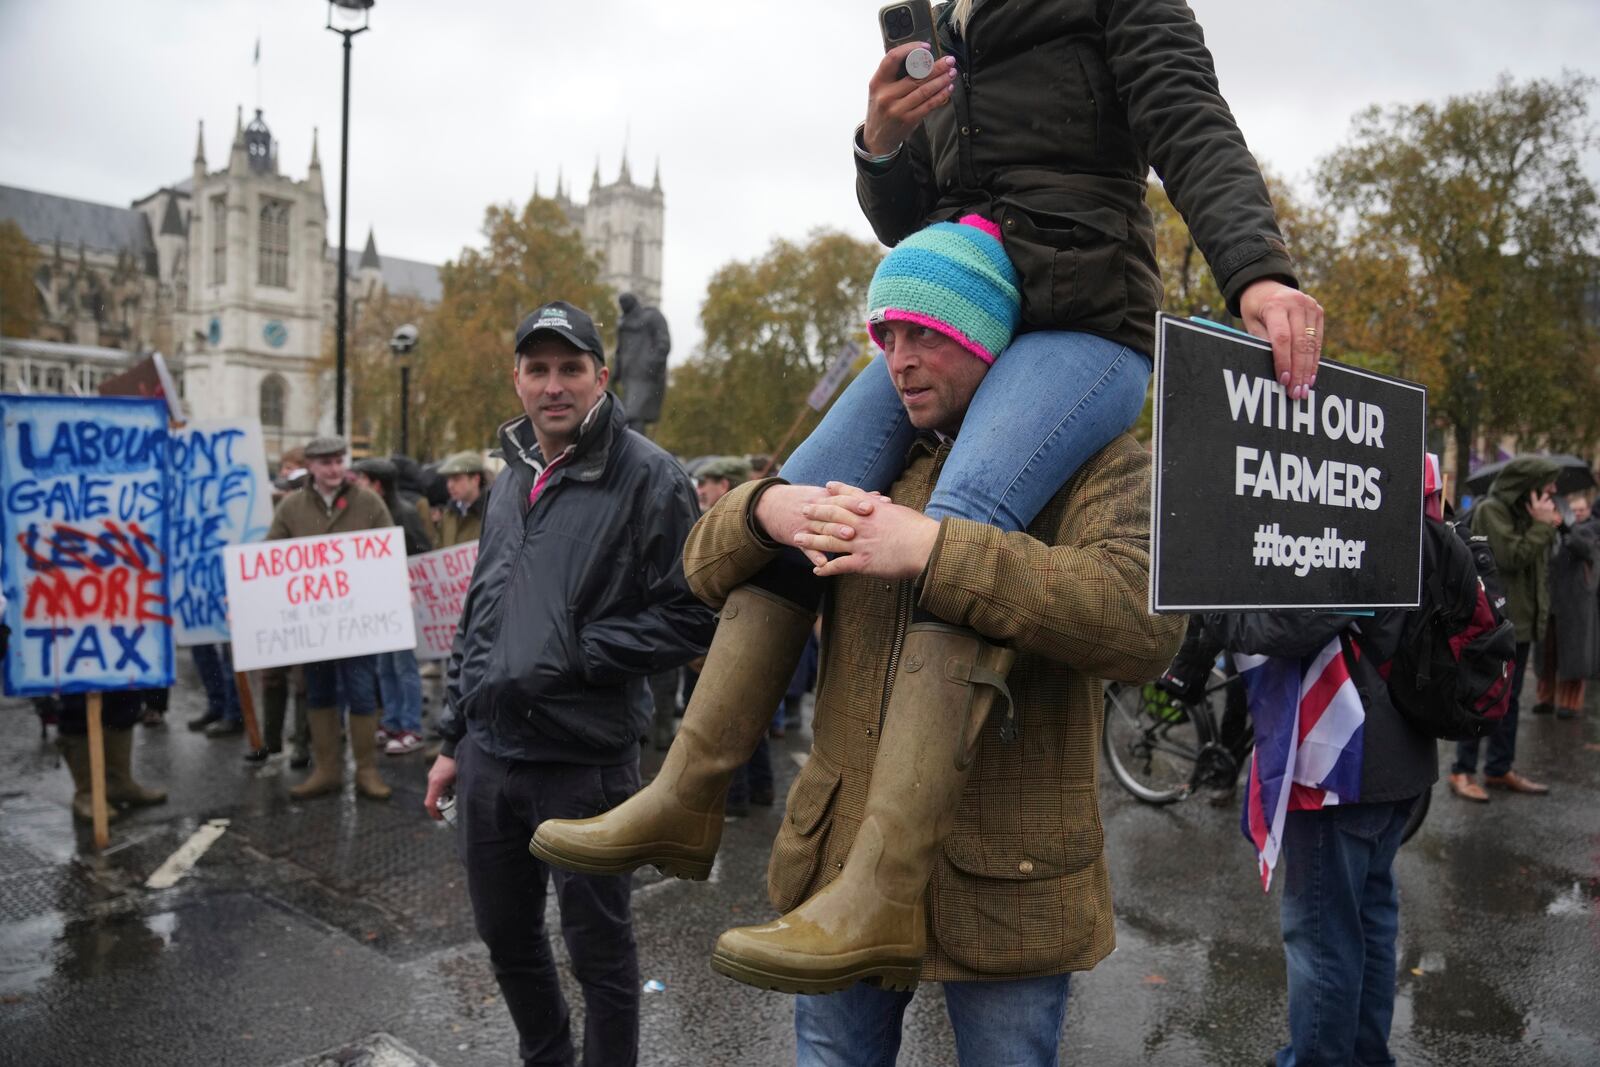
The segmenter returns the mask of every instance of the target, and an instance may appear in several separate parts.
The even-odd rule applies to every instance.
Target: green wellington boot
[[[580,873],[619,874],[650,864],[677,878],[707,879],[722,835],[725,797],[731,774],[749,759],[766,730],[796,668],[814,619],[814,613],[767,591],[747,584],[734,590],[724,606],[701,676],[658,775],[643,789],[610,812],[585,820],[547,820],[539,825],[529,847],[532,854],[550,864]]]
[[[71,806],[74,820],[84,823],[91,823],[93,818],[92,795],[89,743],[86,735],[70,735],[64,734],[59,736],[56,743],[74,783],[74,794]],[[108,803],[108,821],[115,821],[120,812]]]
[[[834,881],[790,913],[768,924],[731,929],[719,938],[710,964],[716,971],[750,985],[792,993],[819,994],[835,992],[867,978],[889,989],[915,989],[925,949],[924,894],[939,847],[951,831],[982,727],[997,702],[1011,705],[1005,680],[1014,659],[1013,651],[989,644],[971,630],[938,623],[916,623],[908,629],[886,716],[861,823],[842,871]]]
[[[343,783],[343,759],[340,715],[337,708],[311,708],[306,712],[313,756],[313,766],[310,775],[299,785],[290,788],[289,793],[295,799],[307,799],[339,791]]]
[[[110,803],[131,806],[147,806],[165,803],[168,795],[165,790],[147,788],[138,782],[132,774],[131,761],[134,732],[131,727],[126,729],[106,729],[105,734],[106,775],[107,798]]]
[[[376,734],[378,719],[377,714],[361,715],[351,714],[348,719],[350,740],[355,768],[355,783],[359,793],[371,799],[388,800],[393,790],[384,782],[377,768],[377,745]]]

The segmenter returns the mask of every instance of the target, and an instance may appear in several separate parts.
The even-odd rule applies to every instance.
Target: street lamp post
[[[329,0],[326,28],[343,36],[343,74],[339,222],[339,249],[337,263],[336,330],[336,374],[335,429],[340,436],[345,432],[345,405],[347,385],[346,324],[347,245],[346,240],[348,178],[348,140],[352,37],[368,29],[369,10],[376,0]]]
[[[391,351],[399,363],[400,375],[400,421],[399,454],[409,455],[408,438],[409,412],[409,354],[415,347],[419,339],[419,332],[417,326],[406,324],[397,328],[390,342]]]

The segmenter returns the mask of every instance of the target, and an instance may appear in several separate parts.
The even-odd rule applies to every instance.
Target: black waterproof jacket
[[[477,560],[447,672],[446,709],[440,725],[447,757],[467,732],[481,749],[502,760],[613,765],[635,760],[651,707],[645,676],[685,664],[706,651],[714,626],[714,613],[691,594],[682,567],[683,544],[699,513],[693,486],[674,458],[627,426],[621,405],[608,393],[585,424],[573,449],[553,465],[537,502],[530,506],[530,492],[547,468],[526,415],[504,424],[498,434],[508,466],[496,480],[484,519]]]
[[[1154,316],[1163,294],[1155,256],[1153,217],[1144,202],[1149,171],[1153,167],[1211,267],[1231,312],[1238,314],[1240,293],[1253,281],[1270,276],[1295,286],[1294,272],[1261,173],[1219,89],[1213,61],[1191,9],[1181,0],[976,0],[964,41],[952,36],[947,5],[938,17],[941,46],[957,58],[958,74],[952,103],[933,112],[890,163],[877,166],[857,158],[857,199],[880,240],[891,246],[927,224],[975,211],[1001,226],[1005,249],[1021,276],[1023,322],[1026,329],[1067,329],[1099,334],[1148,354],[1154,351]]]
[[[1300,611],[1275,611],[1205,615],[1205,624],[1229,652],[1298,658],[1315,655],[1335,636],[1346,631],[1360,653],[1354,662],[1345,657],[1367,715],[1363,727],[1362,782],[1359,803],[1398,802],[1428,791],[1438,777],[1437,741],[1412,728],[1393,705],[1378,666],[1394,657],[1407,614],[1402,611],[1380,611],[1371,617]]]

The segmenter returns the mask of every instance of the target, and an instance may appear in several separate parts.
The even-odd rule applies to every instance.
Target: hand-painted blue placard
[[[174,432],[170,450],[169,515],[172,556],[171,597],[175,644],[181,646],[229,642],[223,548],[260,540],[266,535],[272,519],[271,485],[267,478],[261,425],[255,419],[197,420]]]
[[[168,606],[169,533],[165,511],[168,440],[166,404],[161,399],[0,396],[0,583],[6,599],[5,620],[11,630],[3,677],[7,694],[26,696],[170,686],[173,679],[173,642]]]

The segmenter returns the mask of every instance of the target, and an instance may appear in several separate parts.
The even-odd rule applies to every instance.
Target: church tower
[[[664,199],[658,162],[651,186],[634,183],[625,150],[616,182],[602,186],[597,160],[587,203],[580,209],[567,208],[578,224],[587,247],[600,260],[602,282],[612,287],[618,294],[633,292],[646,306],[660,306],[663,269]]]
[[[315,135],[306,179],[298,181],[280,173],[277,146],[259,108],[247,126],[240,111],[225,167],[208,172],[201,147],[194,162],[188,223],[187,306],[178,334],[185,339],[185,390],[193,409],[223,416],[257,416],[261,420],[268,451],[274,454],[314,437],[323,416],[316,362],[321,352],[327,214]]]

